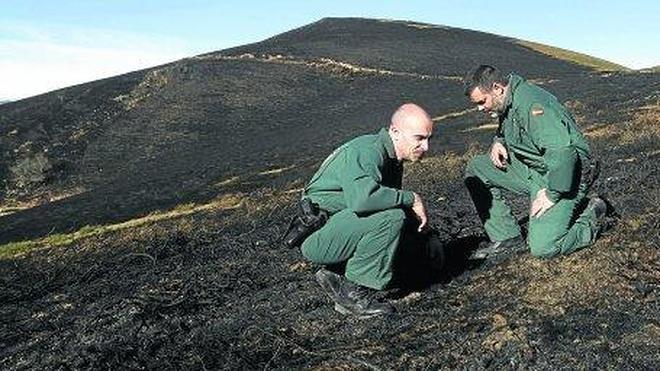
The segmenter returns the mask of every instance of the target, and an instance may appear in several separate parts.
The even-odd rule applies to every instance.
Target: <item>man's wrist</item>
[[[500,136],[494,136],[492,142],[493,144],[497,143],[502,144],[504,144],[504,137]]]
[[[412,207],[414,204],[416,200],[416,193],[415,193],[411,191],[402,191],[403,193],[403,206],[408,207]]]
[[[560,192],[547,189],[545,190],[546,196],[547,198],[554,203],[556,203],[560,200],[561,196],[561,194]]]

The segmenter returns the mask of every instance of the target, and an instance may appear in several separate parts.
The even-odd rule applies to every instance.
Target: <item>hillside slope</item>
[[[660,366],[658,304],[660,286],[659,213],[660,73],[604,73],[525,48],[517,40],[471,31],[407,22],[352,19],[326,19],[258,43],[202,55],[159,67],[85,84],[0,106],[1,174],[5,182],[0,223],[0,243],[15,242],[0,246],[0,369],[308,369],[483,369],[656,369]],[[400,102],[415,101],[427,107],[436,122],[429,158],[406,168],[404,184],[427,199],[431,222],[449,246],[451,265],[446,272],[432,272],[413,262],[408,268],[407,285],[385,292],[398,309],[393,317],[363,321],[338,315],[312,278],[317,267],[304,261],[298,251],[281,248],[276,239],[284,230],[301,187],[333,148],[350,137],[378,130]],[[546,263],[523,253],[497,265],[464,257],[485,238],[461,180],[466,161],[489,146],[493,124],[469,108],[458,79],[468,67],[479,62],[493,62],[527,76],[557,95],[573,112],[604,167],[595,191],[607,194],[622,218],[594,247]],[[525,198],[513,200],[515,214],[523,220],[528,206]]]
[[[167,65],[64,89],[0,107],[0,177],[3,181],[3,211],[14,213],[4,218],[0,228],[0,242],[37,237],[47,233],[72,231],[84,225],[119,221],[182,202],[203,199],[218,192],[213,185],[233,177],[285,166],[298,166],[321,159],[333,147],[354,134],[383,125],[393,106],[413,99],[437,115],[465,110],[458,80],[468,66],[487,60],[534,78],[558,80],[567,76],[576,79],[589,74],[589,68],[552,58],[519,45],[515,40],[480,32],[403,22],[351,19],[326,19],[258,43],[187,59]],[[313,137],[321,127],[330,141],[299,140]]]

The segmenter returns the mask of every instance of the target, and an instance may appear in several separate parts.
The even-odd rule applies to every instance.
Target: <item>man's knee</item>
[[[315,263],[326,264],[327,260],[329,240],[336,233],[328,222],[327,224],[304,239],[300,247],[302,255],[308,260]]]
[[[478,164],[477,156],[469,160],[465,169],[464,178],[466,180],[475,176],[477,172]]]
[[[552,238],[542,238],[538,237],[530,236],[529,241],[529,245],[531,253],[534,257],[545,259],[549,259],[554,257],[560,254],[561,250],[559,247],[558,239]]]
[[[389,223],[393,226],[397,226],[401,227],[406,219],[406,215],[404,210],[400,208],[394,208],[379,212],[373,215],[378,215],[382,218],[384,222]]]
[[[312,234],[305,239],[302,243],[300,249],[303,256],[308,260],[312,262],[319,263],[321,262],[319,258],[318,243],[318,238]],[[314,232],[316,233],[320,231]]]
[[[465,170],[464,176],[466,179],[472,177],[477,177],[481,174],[483,169],[488,166],[492,166],[490,159],[487,155],[478,155],[469,160]]]

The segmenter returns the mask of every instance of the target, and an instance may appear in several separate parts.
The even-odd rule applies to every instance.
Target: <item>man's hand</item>
[[[505,147],[502,143],[495,141],[492,145],[490,149],[490,158],[492,162],[497,168],[501,169],[505,169],[507,165],[508,155],[507,151]]]
[[[530,209],[530,217],[539,217],[546,211],[551,208],[555,204],[548,198],[547,193],[545,188],[538,191],[536,197],[532,203]]]
[[[428,218],[427,217],[425,207],[422,199],[417,193],[413,192],[414,196],[414,202],[412,206],[412,210],[420,223],[418,228],[418,232],[422,232],[427,225]]]

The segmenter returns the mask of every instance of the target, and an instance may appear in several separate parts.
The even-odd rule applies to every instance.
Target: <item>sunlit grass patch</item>
[[[630,281],[649,274],[646,267],[654,267],[658,259],[658,251],[649,247],[656,243],[648,231],[653,231],[657,220],[657,208],[652,207],[620,219],[612,230],[597,240],[593,245],[566,257],[561,257],[548,261],[527,256],[510,266],[512,273],[529,283],[521,289],[521,297],[526,304],[538,310],[551,315],[563,315],[574,302],[587,303],[602,300],[609,295],[631,295]]]
[[[650,206],[644,210],[640,210],[631,215],[627,215],[619,220],[616,225],[614,230],[607,234],[602,240],[597,242],[607,245],[627,246],[633,243],[638,243],[645,246],[654,236],[648,234],[648,231],[655,231],[655,237],[658,238],[656,224],[657,226],[660,211],[660,207],[657,204],[659,195],[656,193],[649,200]]]
[[[175,233],[191,234],[200,229],[214,227],[203,223],[210,223],[208,219],[200,224],[193,216],[203,213],[213,219],[218,212],[224,212],[223,217],[212,222],[217,227],[221,225],[233,225],[250,223],[254,220],[281,212],[288,206],[293,205],[300,196],[302,185],[299,181],[295,181],[281,189],[264,189],[249,195],[238,193],[223,194],[214,199],[204,203],[184,203],[165,211],[156,211],[143,216],[119,223],[103,225],[84,226],[75,232],[49,235],[45,237],[32,240],[8,243],[0,246],[0,260],[23,255],[36,250],[65,246],[99,235],[102,239],[102,245],[109,246],[123,243],[127,241],[148,241]],[[107,238],[112,232],[122,232]],[[227,210],[232,213],[226,214]]]
[[[475,112],[478,110],[475,108],[471,108],[469,109],[453,112],[451,112],[433,117],[432,120],[434,123],[438,123],[442,121],[459,117],[469,114],[470,113]]]
[[[460,154],[450,151],[438,156],[430,156],[417,163],[407,165],[405,169],[406,177],[413,177],[421,182],[431,182],[439,176],[441,176],[445,179],[457,179],[463,175],[465,167],[470,159],[484,151],[484,149],[477,143],[472,143],[464,153]]]
[[[492,351],[498,351],[509,343],[514,343],[526,349],[529,349],[528,343],[527,328],[524,326],[511,326],[510,321],[502,314],[496,313],[491,316],[491,329],[481,343],[483,347]]]
[[[286,171],[290,170],[296,167],[295,165],[291,165],[289,166],[288,166],[272,169],[267,170],[263,171],[260,172],[259,175],[270,175],[279,174]]]
[[[221,180],[213,185],[217,187],[222,187],[233,184],[237,183],[240,178],[237,176],[233,176],[226,179]]]
[[[32,199],[20,201],[12,199],[6,200],[0,205],[0,216],[8,215],[17,212],[27,210],[40,205],[65,199],[84,193],[86,190],[82,187],[76,187],[55,192],[50,192],[32,198]]]
[[[486,131],[495,131],[499,125],[495,123],[488,123],[490,124],[485,124],[460,130],[460,132],[465,133],[465,132]]]
[[[555,47],[530,41],[522,40],[515,40],[516,43],[530,49],[552,57],[574,63],[595,69],[595,70],[604,72],[611,71],[630,71],[630,69],[624,66],[620,65],[598,58],[569,50]]]
[[[660,342],[660,326],[654,323],[650,323],[640,329],[636,332],[627,334],[623,337],[622,342],[628,344],[632,344],[635,346],[647,346],[652,347],[657,349],[657,346]]]
[[[596,124],[584,129],[585,136],[594,139],[612,142],[622,145],[634,144],[641,140],[650,140],[654,139],[656,142],[660,141],[660,105],[652,105],[635,109],[632,113],[631,119],[625,122],[615,123],[606,123]]]
[[[597,301],[599,295],[606,295],[604,288],[612,286],[613,276],[615,268],[605,254],[601,251],[585,251],[580,254],[576,254],[550,262],[530,256],[526,257],[523,262],[516,265],[515,269],[528,283],[521,291],[522,300],[533,308],[551,315],[563,315],[569,309],[570,303],[577,302],[586,303],[590,301]],[[583,259],[582,254],[590,254],[590,259]],[[587,249],[597,249],[599,246],[592,246]]]
[[[6,258],[23,254],[36,249],[47,247],[54,247],[68,245],[77,240],[97,235],[99,235],[112,230],[111,226],[86,226],[75,232],[67,234],[54,234],[47,237],[34,240],[15,242],[10,243],[0,246],[0,259]]]
[[[55,234],[34,240],[15,242],[10,243],[0,246],[0,258],[5,258],[22,254],[30,251],[36,249],[68,245],[76,241],[93,236],[105,234],[111,232],[133,228],[158,222],[182,217],[204,211],[208,211],[229,210],[239,208],[246,199],[242,194],[225,194],[207,203],[202,204],[188,203],[179,205],[168,211],[157,211],[141,217],[119,223],[105,225],[85,226],[75,232],[62,234]]]
[[[138,106],[140,102],[150,96],[170,82],[171,78],[171,67],[165,67],[163,68],[155,69],[148,72],[140,83],[127,94],[123,94],[113,98],[113,100],[123,105],[124,109],[128,111]]]

